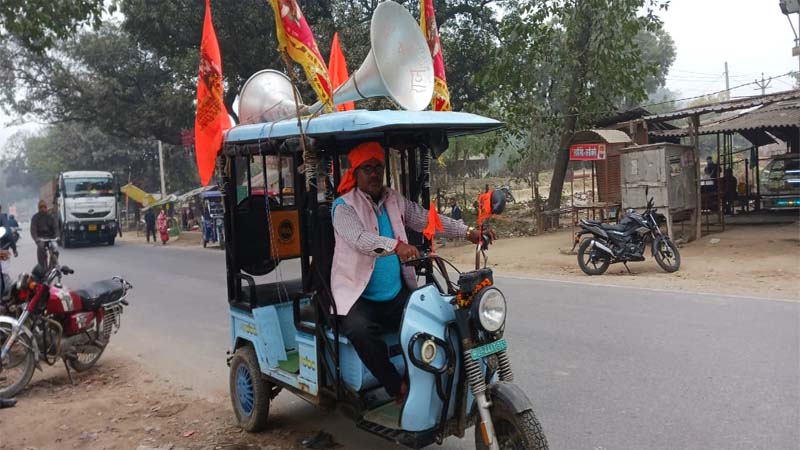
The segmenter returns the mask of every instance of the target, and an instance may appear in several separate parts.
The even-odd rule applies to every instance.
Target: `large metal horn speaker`
[[[430,104],[434,89],[434,79],[433,64],[429,48],[417,22],[403,6],[391,1],[386,1],[377,6],[371,22],[370,36],[372,49],[360,67],[334,94],[334,104],[374,97],[389,97],[403,109],[414,111],[422,111]]]
[[[273,70],[261,70],[250,77],[245,84],[240,95],[238,111],[240,124],[248,124],[277,121],[289,117],[296,116],[295,90],[289,78],[281,72]],[[296,97],[302,101],[298,92]],[[306,108],[301,103],[300,108]]]
[[[384,1],[375,9],[371,23],[370,34],[372,48],[358,70],[333,93],[333,104],[339,104],[374,97],[388,97],[404,110],[422,111],[430,104],[434,89],[433,63],[427,43],[416,21],[404,7],[392,1]],[[300,99],[288,77],[283,73],[273,70],[262,70],[250,77],[243,87],[239,102],[239,117],[242,124],[270,122],[296,116],[295,95]],[[307,107],[300,102],[301,114],[314,114],[325,106],[319,102]]]

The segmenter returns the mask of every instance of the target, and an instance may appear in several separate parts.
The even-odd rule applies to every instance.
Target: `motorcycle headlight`
[[[498,288],[490,287],[479,293],[477,313],[477,319],[481,328],[487,332],[494,333],[502,329],[505,323],[507,310],[505,298]]]

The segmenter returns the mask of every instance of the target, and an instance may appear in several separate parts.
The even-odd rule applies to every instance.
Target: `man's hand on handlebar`
[[[405,261],[419,257],[419,251],[415,246],[399,241],[395,251],[401,262],[405,262]]]
[[[480,232],[478,229],[474,229],[469,231],[468,240],[474,244],[478,244],[480,240]],[[488,238],[489,242],[487,243],[492,243],[496,238],[494,231],[488,228],[484,228],[483,231],[484,238]]]

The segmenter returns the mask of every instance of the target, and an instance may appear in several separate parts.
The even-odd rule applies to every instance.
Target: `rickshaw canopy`
[[[306,137],[319,139],[330,138],[356,141],[370,139],[377,139],[395,132],[444,132],[449,137],[484,133],[504,127],[502,122],[475,114],[459,112],[445,112],[423,111],[419,112],[391,110],[372,111],[366,110],[353,110],[303,118],[302,125]],[[297,118],[290,118],[275,122],[237,126],[228,130],[224,140],[226,144],[249,143],[273,140],[282,140],[300,137]]]

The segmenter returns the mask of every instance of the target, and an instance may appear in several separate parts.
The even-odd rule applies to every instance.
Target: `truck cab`
[[[78,242],[114,244],[118,230],[116,192],[113,176],[110,172],[96,171],[71,171],[60,174],[57,186],[56,205],[58,213],[58,221],[62,243],[66,248]]]

